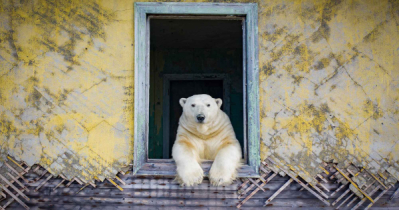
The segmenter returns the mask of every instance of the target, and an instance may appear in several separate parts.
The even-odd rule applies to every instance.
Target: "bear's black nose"
[[[197,118],[198,122],[203,122],[205,118],[206,117],[202,114],[199,114],[198,116],[197,114]]]

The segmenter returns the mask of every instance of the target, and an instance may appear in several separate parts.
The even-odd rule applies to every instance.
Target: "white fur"
[[[176,140],[172,150],[172,154],[177,166],[177,179],[182,185],[191,186],[201,183],[203,178],[203,171],[200,165],[201,160],[214,160],[209,175],[210,180],[212,184],[217,186],[230,184],[236,177],[236,172],[240,165],[241,155],[241,148],[235,134],[229,118],[220,108],[222,104],[222,99],[213,99],[211,96],[203,94],[180,99],[180,103],[183,108],[183,113],[179,121]],[[200,114],[205,115],[205,119],[201,124],[195,117]]]

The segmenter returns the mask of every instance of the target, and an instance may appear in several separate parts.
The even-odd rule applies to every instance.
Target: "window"
[[[239,171],[240,177],[258,176],[260,160],[258,80],[257,23],[257,4],[225,4],[203,3],[135,3],[135,69],[134,164],[133,172],[142,175],[175,175],[175,166],[171,157],[171,148],[174,142],[177,129],[177,123],[181,113],[181,108],[178,102],[180,98],[200,93],[209,93],[213,98],[223,98],[223,110],[229,115],[238,139],[242,146],[245,164]],[[208,171],[212,163],[208,161],[203,163],[204,173]],[[208,60],[211,64],[207,65]]]

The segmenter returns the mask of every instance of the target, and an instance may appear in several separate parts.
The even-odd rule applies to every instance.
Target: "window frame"
[[[151,2],[134,3],[135,35],[135,61],[134,65],[135,71],[134,94],[134,149],[133,174],[142,175],[153,175],[174,176],[176,167],[174,163],[171,159],[148,159],[148,152],[149,109],[149,92],[150,76],[149,59],[150,55],[149,28],[149,15],[192,15],[193,17],[197,15],[213,17],[214,16],[228,18],[232,16],[245,16],[245,20],[243,25],[244,33],[243,66],[244,86],[244,111],[246,108],[246,114],[244,118],[244,125],[247,127],[243,130],[247,140],[246,150],[247,162],[238,170],[238,177],[259,177],[260,155],[259,93],[258,43],[258,29],[257,27],[258,15],[257,3],[181,3],[169,2],[165,3]],[[204,161],[202,165],[205,175],[207,175],[213,161]]]

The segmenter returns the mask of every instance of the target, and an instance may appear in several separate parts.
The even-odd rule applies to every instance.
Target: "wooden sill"
[[[148,175],[149,176],[157,175],[162,176],[167,176],[174,177],[176,174],[176,167],[175,162],[171,159],[149,159],[139,170],[136,175],[144,176]],[[253,178],[259,177],[259,176],[258,172],[257,174],[254,167],[249,165],[245,164],[238,170],[238,177],[255,177]],[[201,165],[204,171],[204,176],[208,178],[209,171],[213,162],[214,161],[207,160],[203,161]]]

